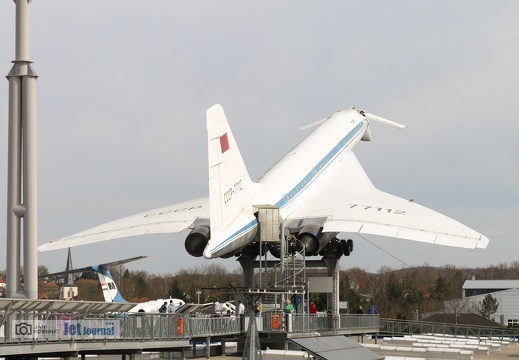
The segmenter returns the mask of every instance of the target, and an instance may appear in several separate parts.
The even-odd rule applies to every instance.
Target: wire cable
[[[408,267],[409,268],[413,268],[412,266],[408,264],[404,261],[387,251],[381,247],[377,245],[360,234],[358,233],[356,233],[357,235],[369,243],[377,248],[390,256]]]

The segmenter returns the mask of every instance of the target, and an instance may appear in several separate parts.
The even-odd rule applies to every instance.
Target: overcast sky
[[[519,65],[519,1],[249,1],[82,1],[49,0],[32,2],[30,59],[37,74],[38,172],[39,244],[113,220],[208,194],[205,110],[216,103],[222,104],[252,178],[257,180],[268,168],[306,135],[298,128],[353,106],[407,125],[404,131],[377,124],[372,126],[373,141],[360,143],[354,151],[377,188],[414,201],[452,217],[490,238],[487,250],[467,250],[385,238],[350,236],[356,244],[351,257],[341,259],[341,269],[357,266],[375,273],[382,265],[397,268],[427,264],[435,266],[482,267],[518,261],[517,244],[519,229]],[[239,266],[235,260],[208,260],[190,257],[184,249],[185,233],[178,235],[155,235],[103,242],[71,249],[75,266],[80,267],[146,254],[150,258],[127,266],[131,269],[140,269],[161,275],[216,261],[233,270]],[[7,79],[0,88],[0,269],[5,269],[8,85]],[[0,73],[7,75],[14,59],[14,1],[0,1]],[[39,253],[39,262],[53,272],[65,269],[66,250]]]

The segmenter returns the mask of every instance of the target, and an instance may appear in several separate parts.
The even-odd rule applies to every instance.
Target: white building
[[[519,280],[466,280],[462,288],[462,300],[472,303],[474,307],[478,307],[488,293],[496,299],[499,305],[497,311],[493,316],[493,320],[503,325],[508,326],[519,325]],[[452,308],[460,299],[445,302],[445,308]]]
[[[4,279],[2,278],[0,278],[0,295],[2,295],[2,297],[5,292],[6,288],[6,284]]]

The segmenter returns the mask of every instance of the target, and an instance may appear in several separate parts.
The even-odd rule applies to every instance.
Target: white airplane
[[[44,277],[51,277],[87,271],[93,271],[97,273],[102,290],[105,302],[127,302],[120,293],[109,270],[109,266],[115,266],[145,258],[148,256],[139,256],[137,257],[126,259],[77,269],[73,269],[46,275]],[[171,298],[169,299],[160,299],[139,303],[127,312],[133,312],[158,313],[161,306],[165,303],[169,304],[172,301],[176,309],[185,304],[184,300]]]
[[[382,192],[374,187],[352,151],[361,140],[371,141],[370,121],[381,122],[401,129],[405,126],[354,108],[337,112],[327,118],[305,127],[315,129],[309,135],[282,158],[256,182],[251,180],[221,105],[213,105],[207,112],[209,187],[209,197],[176,204],[104,224],[76,234],[45,243],[38,248],[45,251],[87,244],[113,239],[152,233],[178,233],[191,228],[184,246],[191,256],[203,256],[208,259],[236,255],[256,257],[259,252],[257,211],[259,207],[266,205],[278,208],[284,231],[297,237],[304,247],[307,256],[316,255],[335,257],[349,254],[353,247],[352,242],[337,239],[338,233],[353,233],[391,237],[464,248],[486,248],[488,241],[487,237],[450,218],[411,201]],[[271,248],[273,255],[280,250]]]

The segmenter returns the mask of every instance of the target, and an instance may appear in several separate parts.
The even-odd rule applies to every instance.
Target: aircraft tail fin
[[[139,256],[107,263],[75,269],[70,269],[71,265],[71,256],[70,249],[67,262],[67,270],[50,274],[44,275],[41,277],[49,277],[65,275],[84,272],[85,271],[93,271],[97,273],[102,289],[104,298],[106,302],[126,302],[126,301],[119,292],[111,274],[110,275],[109,266],[116,266],[148,257],[146,256]]]
[[[246,167],[224,113],[222,106],[217,104],[207,110],[208,150],[210,216],[211,238],[218,242],[218,235],[225,231],[234,220],[243,214],[243,210],[258,189],[260,185],[252,181]],[[251,222],[254,218],[246,220]]]
[[[95,266],[91,269],[96,272],[98,276],[101,286],[105,302],[127,302],[122,296],[119,291],[107,266]]]

